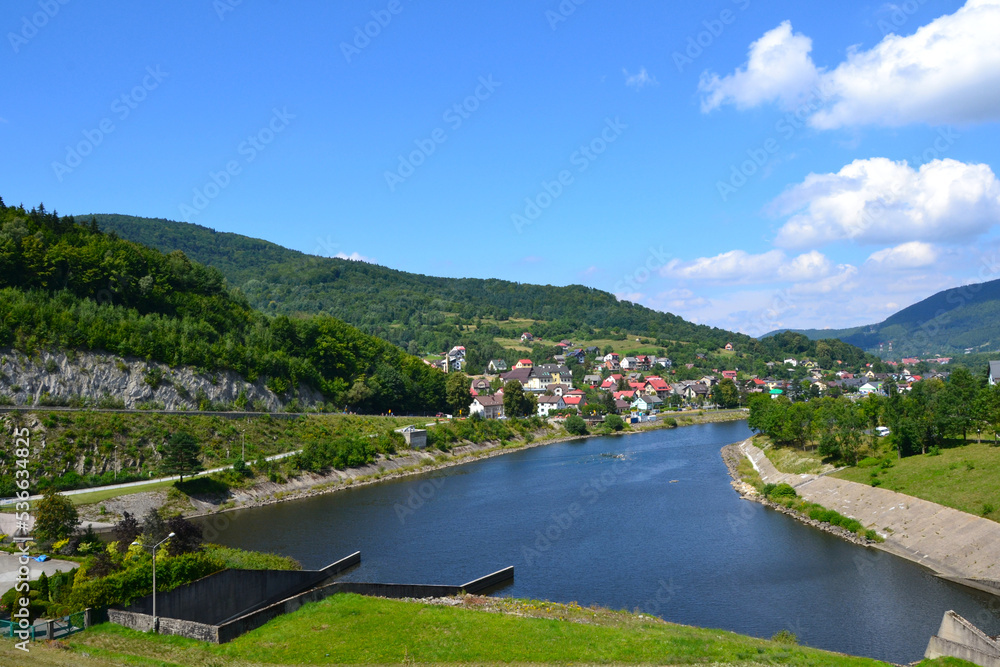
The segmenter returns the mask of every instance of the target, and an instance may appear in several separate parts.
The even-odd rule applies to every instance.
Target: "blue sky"
[[[424,0],[382,0],[351,3],[201,0],[177,6],[159,3],[11,0],[0,13],[3,95],[0,105],[0,193],[8,203],[45,204],[63,214],[111,212],[188,221],[265,239],[306,252],[363,258],[398,269],[434,275],[492,277],[543,284],[587,284],[693,320],[758,334],[776,327],[846,326],[873,322],[940,289],[999,276],[995,257],[1000,209],[1000,39],[1000,0],[913,1],[903,4],[732,1],[690,2],[544,0],[457,4]]]

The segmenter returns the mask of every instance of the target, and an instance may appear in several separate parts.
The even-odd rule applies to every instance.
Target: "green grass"
[[[834,466],[825,462],[815,447],[804,451],[798,448],[774,446],[766,437],[758,436],[754,440],[754,444],[760,447],[772,464],[781,472],[789,474],[822,474],[834,470]]]
[[[891,467],[885,468],[878,466],[853,467],[836,473],[836,477],[866,484],[877,478],[881,487],[907,494],[973,514],[996,520],[1000,518],[1000,486],[996,483],[1000,472],[1000,449],[987,444],[976,444],[973,440],[970,444],[941,450],[939,455],[918,455],[892,461]]]
[[[80,656],[100,659],[109,664],[206,666],[210,665],[375,663],[407,662],[430,663],[565,663],[750,664],[840,666],[885,665],[880,662],[725,632],[670,624],[654,618],[570,605],[484,598],[466,598],[466,605],[484,605],[519,615],[489,613],[474,609],[343,595],[338,595],[282,617],[226,645],[217,646],[175,637],[151,637],[106,623],[66,640],[72,651],[62,651],[66,661],[52,665],[90,666]],[[0,659],[6,655],[0,647]]]

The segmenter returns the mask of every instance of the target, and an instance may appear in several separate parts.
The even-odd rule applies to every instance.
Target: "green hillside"
[[[302,383],[320,391],[336,407],[348,405],[366,411],[427,412],[443,407],[444,375],[390,344],[326,315],[307,318],[271,317],[257,311],[237,293],[231,293],[221,272],[190,260],[183,252],[164,253],[101,231],[94,222],[82,226],[72,218],[45,211],[44,206],[28,211],[21,207],[6,207],[0,198],[0,347],[13,347],[29,354],[43,347],[101,351],[209,370],[234,370],[252,381],[263,376],[272,390],[290,399]]]
[[[457,344],[467,346],[470,370],[482,371],[491,358],[517,359],[525,353],[517,348],[521,333],[527,330],[550,341],[569,338],[581,346],[615,347],[619,351],[627,340],[630,347],[638,336],[644,339],[637,349],[660,351],[678,363],[694,363],[711,369],[727,359],[697,358],[700,352],[707,357],[730,342],[749,360],[740,368],[793,354],[815,355],[816,345],[792,338],[759,342],[747,336],[689,322],[678,316],[618,300],[613,294],[578,285],[562,287],[532,285],[500,280],[438,278],[408,273],[366,263],[307,255],[269,242],[231,233],[222,233],[197,225],[158,219],[103,214],[94,216],[102,229],[167,252],[180,250],[195,260],[218,269],[234,287],[238,287],[251,305],[271,314],[328,314],[391,342],[413,354],[439,352]],[[830,357],[854,363],[864,358],[860,351],[836,345],[837,349],[826,348]],[[543,347],[532,351],[541,356],[555,351]]]
[[[891,356],[958,355],[971,348],[975,354],[1000,351],[1000,279],[987,282],[959,287],[940,292],[900,311],[878,324],[839,330],[792,330],[813,339],[836,338],[876,354],[883,344],[883,354],[888,355],[888,343],[893,343]]]

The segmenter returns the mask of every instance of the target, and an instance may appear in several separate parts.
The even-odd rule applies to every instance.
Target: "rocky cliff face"
[[[0,403],[23,405],[123,408],[152,408],[174,410],[196,410],[211,404],[213,409],[226,408],[262,411],[281,411],[293,397],[277,395],[268,388],[263,377],[252,383],[234,372],[201,372],[189,367],[172,368],[164,364],[102,353],[80,352],[43,352],[31,357],[10,349],[0,349]],[[300,387],[297,398],[300,406],[307,407],[323,400],[320,394],[306,387]]]

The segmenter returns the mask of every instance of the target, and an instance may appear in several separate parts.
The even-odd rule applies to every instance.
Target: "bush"
[[[662,420],[664,424],[669,427],[674,428],[678,426],[676,419],[672,417],[666,417]]]
[[[877,532],[873,529],[867,529],[864,534],[865,538],[871,541],[878,541],[878,536]]]
[[[568,418],[565,423],[565,427],[567,432],[574,435],[583,435],[587,434],[587,429],[586,422],[580,417],[575,415]]]
[[[797,497],[797,492],[788,483],[782,483],[777,485],[773,485],[767,497],[774,499],[785,498],[793,498]]]
[[[623,419],[618,415],[613,414],[605,416],[604,425],[612,431],[618,432],[623,430],[625,425]]]
[[[931,446],[928,451],[927,454],[929,456],[938,456],[941,454],[940,447],[938,446]]]
[[[782,630],[772,636],[771,640],[778,643],[793,645],[798,644],[797,636],[788,630]]]

